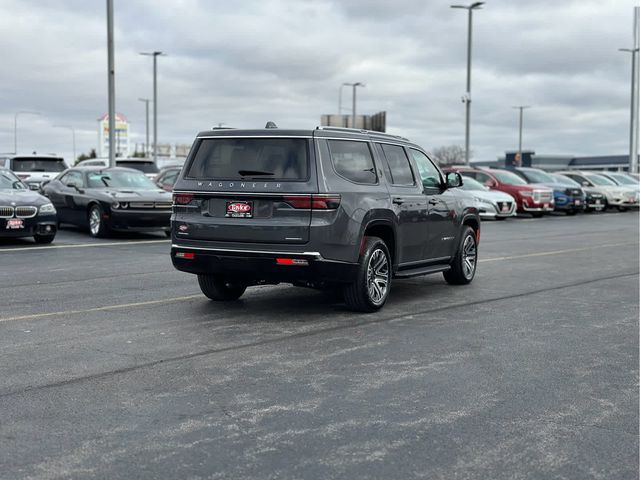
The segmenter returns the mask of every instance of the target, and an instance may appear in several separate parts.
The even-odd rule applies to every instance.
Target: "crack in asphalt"
[[[635,271],[580,281],[562,285],[557,285],[530,291],[477,300],[465,303],[454,304],[441,307],[425,309],[366,321],[362,321],[346,325],[340,325],[291,334],[264,340],[219,348],[214,348],[173,357],[166,358],[122,368],[69,379],[51,383],[31,386],[17,390],[0,393],[0,398],[5,398],[31,392],[65,386],[108,377],[154,367],[163,364],[177,363],[183,361],[215,354],[241,350],[278,343],[289,340],[310,337],[315,335],[357,328],[409,318],[422,314],[439,312],[495,302],[509,299],[525,297],[562,289],[573,288],[604,281],[628,277],[637,276],[640,272]]]

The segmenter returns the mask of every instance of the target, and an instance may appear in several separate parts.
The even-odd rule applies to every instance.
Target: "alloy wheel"
[[[463,264],[463,270],[465,278],[469,279],[473,277],[475,271],[477,259],[477,254],[476,243],[472,235],[468,235],[465,239],[463,246],[462,256]]]
[[[379,305],[384,302],[388,292],[389,280],[389,262],[387,256],[384,251],[380,249],[376,249],[371,256],[367,268],[367,287],[370,300],[376,305]]]
[[[100,213],[98,208],[94,208],[90,211],[89,220],[89,224],[92,235],[97,235],[100,231],[101,224],[101,220]]]

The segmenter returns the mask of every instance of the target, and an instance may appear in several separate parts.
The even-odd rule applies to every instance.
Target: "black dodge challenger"
[[[43,185],[42,190],[51,201],[58,212],[59,222],[87,228],[93,237],[102,237],[108,235],[110,231],[163,231],[169,235],[172,195],[157,186],[141,172],[133,169],[117,167],[110,168],[100,167],[76,167],[64,171],[53,180]]]
[[[37,243],[51,243],[55,236],[57,228],[57,219],[56,210],[49,200],[36,192],[29,190],[24,183],[9,170],[0,169],[0,238],[9,237],[26,237],[33,236]]]

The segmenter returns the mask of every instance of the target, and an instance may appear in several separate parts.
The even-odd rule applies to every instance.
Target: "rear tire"
[[[577,211],[575,210],[568,210],[566,213],[567,216],[571,216],[576,215]]]
[[[531,214],[533,218],[542,218],[544,214],[543,212],[535,212]]]
[[[453,285],[462,285],[469,284],[473,279],[475,275],[477,266],[477,246],[476,233],[471,227],[465,226],[462,233],[460,243],[451,265],[451,269],[443,273],[446,282]]]
[[[219,276],[213,275],[208,275],[198,274],[198,282],[202,293],[210,299],[216,301],[231,301],[236,300],[242,296],[246,289],[246,285],[230,282]]]
[[[55,235],[41,235],[35,234],[34,237],[35,242],[39,244],[48,244],[52,243],[55,237]]]
[[[349,310],[368,313],[379,310],[386,302],[391,287],[392,269],[391,257],[384,241],[377,237],[366,237],[363,253],[360,258],[355,281],[343,287],[344,300]]]
[[[628,210],[628,209],[629,208],[620,206],[618,207],[617,207],[619,212],[624,212]]]

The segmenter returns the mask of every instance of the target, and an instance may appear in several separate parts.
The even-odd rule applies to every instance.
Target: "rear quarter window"
[[[294,181],[307,181],[309,177],[308,140],[300,138],[212,138],[202,139],[184,177],[201,179],[238,180],[258,179],[263,180]]]
[[[369,146],[367,142],[340,140],[329,140],[328,143],[332,163],[335,170],[339,175],[354,183],[369,184],[376,184],[378,179],[376,173],[372,155]]]

